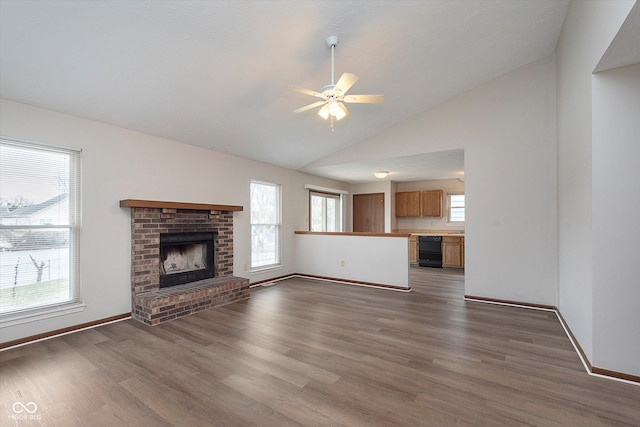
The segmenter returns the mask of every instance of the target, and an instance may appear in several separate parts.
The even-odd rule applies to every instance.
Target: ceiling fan
[[[329,36],[326,41],[327,45],[331,48],[331,84],[325,86],[318,92],[293,85],[288,85],[292,90],[319,98],[321,98],[321,100],[302,107],[292,111],[295,113],[303,112],[321,106],[317,114],[326,120],[330,118],[331,129],[334,130],[334,120],[339,120],[350,115],[344,103],[382,103],[384,100],[384,95],[346,95],[346,93],[355,83],[359,79],[356,75],[349,73],[343,73],[337,83],[334,83],[334,53],[335,47],[338,43],[338,36]]]

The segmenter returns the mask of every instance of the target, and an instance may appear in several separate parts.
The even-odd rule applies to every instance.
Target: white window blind
[[[80,151],[0,139],[0,315],[6,316],[47,307],[76,303],[80,301],[79,264],[80,196]]]
[[[280,261],[280,185],[253,181],[250,188],[251,202],[251,265],[252,269],[269,267],[279,265]]]
[[[448,194],[449,216],[449,222],[465,222],[465,194],[460,194],[452,193]]]

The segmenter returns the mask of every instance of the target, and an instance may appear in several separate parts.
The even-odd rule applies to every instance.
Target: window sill
[[[283,268],[284,267],[280,264],[276,264],[278,265],[273,265],[262,267],[255,268],[250,271],[250,275],[260,274],[266,272],[278,270],[282,270]]]
[[[0,328],[9,327],[31,322],[49,319],[55,317],[67,315],[84,311],[86,304],[82,303],[71,303],[63,305],[40,309],[35,309],[32,311],[13,314],[8,314],[0,316]]]

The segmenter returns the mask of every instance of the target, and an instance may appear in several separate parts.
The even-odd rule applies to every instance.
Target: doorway
[[[368,194],[353,194],[353,232],[367,232],[384,233],[385,219],[384,212],[385,208],[384,199],[384,193],[372,193]]]

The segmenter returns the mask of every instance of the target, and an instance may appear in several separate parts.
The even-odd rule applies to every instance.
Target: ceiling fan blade
[[[383,103],[384,99],[384,95],[347,95],[349,96],[344,96],[343,101],[347,103],[371,103],[375,104],[379,103]]]
[[[293,113],[298,113],[306,111],[322,105],[326,103],[326,101],[322,100],[324,101],[320,101],[304,106],[293,111]]]
[[[336,84],[334,88],[335,91],[340,91],[344,94],[355,84],[358,79],[356,75],[349,73],[343,73],[342,75]]]
[[[316,97],[325,99],[325,96],[321,93],[311,90],[300,87],[293,85],[289,85],[289,88],[293,90],[298,92]]]

